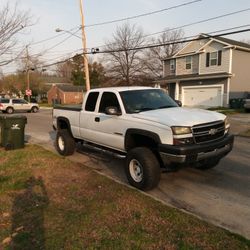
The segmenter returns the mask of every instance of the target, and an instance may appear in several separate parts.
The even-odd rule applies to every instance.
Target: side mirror
[[[182,102],[178,100],[174,100],[180,108],[181,106],[182,108]]]
[[[119,111],[117,107],[111,106],[109,108],[108,106],[105,110],[105,114],[110,115],[116,116],[120,116],[122,114],[121,111]]]

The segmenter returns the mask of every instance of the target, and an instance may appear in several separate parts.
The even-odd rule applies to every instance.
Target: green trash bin
[[[25,126],[27,123],[27,117],[25,116],[0,116],[0,146],[5,148],[6,150],[19,149],[24,147],[24,139],[25,133],[24,135]]]
[[[229,104],[230,102],[230,108],[233,109],[237,109],[238,107],[238,103],[236,98],[232,98],[234,99],[230,99]]]

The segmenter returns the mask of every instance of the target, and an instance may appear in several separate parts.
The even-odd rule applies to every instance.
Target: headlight
[[[192,132],[192,131],[190,127],[182,127],[174,126],[176,127],[172,127],[173,134],[176,135],[191,134]]]
[[[224,121],[225,127],[227,130],[230,126],[230,124],[227,117]]]

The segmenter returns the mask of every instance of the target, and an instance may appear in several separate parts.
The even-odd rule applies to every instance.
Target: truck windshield
[[[170,98],[163,90],[159,89],[145,89],[141,90],[137,90],[125,91],[120,92],[121,97],[123,101],[124,106],[127,113],[138,113],[146,111],[160,109],[166,108],[179,107],[178,106],[175,101]]]

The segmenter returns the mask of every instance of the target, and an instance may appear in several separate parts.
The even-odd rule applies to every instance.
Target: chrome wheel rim
[[[129,169],[130,175],[134,181],[139,183],[140,182],[142,181],[143,177],[143,170],[142,166],[139,161],[135,160],[137,159],[132,159],[129,164]]]
[[[61,137],[63,136],[59,136],[58,141],[58,146],[61,151],[63,151],[65,147],[63,138]]]

